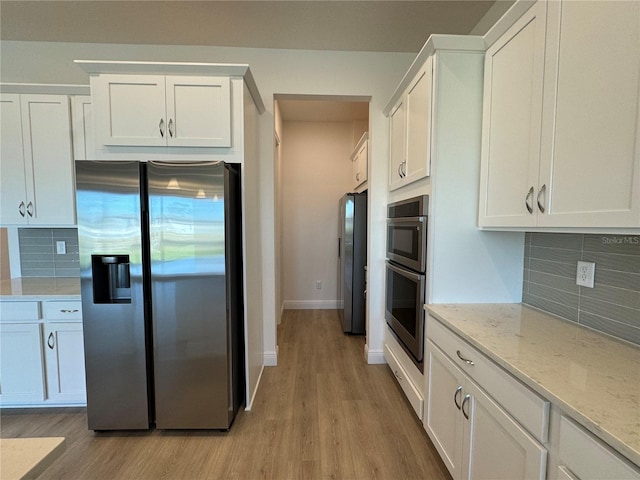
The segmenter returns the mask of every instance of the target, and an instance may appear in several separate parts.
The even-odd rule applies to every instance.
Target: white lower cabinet
[[[429,381],[425,427],[454,479],[490,479],[494,480],[545,479],[547,450],[528,433],[501,407],[496,403],[443,353],[433,342],[428,341]]]
[[[1,405],[12,404],[22,404],[26,405],[43,402],[45,398],[45,383],[42,345],[41,324],[33,323],[0,323],[0,401]]]
[[[78,322],[72,323],[50,323],[44,325],[45,356],[47,384],[47,399],[57,403],[82,403],[86,402],[83,338],[82,324]]]
[[[0,407],[86,405],[83,336],[83,331],[78,301],[3,301],[0,306]]]
[[[557,479],[586,480],[640,480],[640,470],[632,466],[626,461],[621,458],[600,440],[563,415],[560,420],[559,447],[558,457],[559,461]]]

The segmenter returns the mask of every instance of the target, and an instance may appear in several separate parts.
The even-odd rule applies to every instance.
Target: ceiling
[[[469,34],[493,4],[495,0],[331,1],[261,1],[121,0],[82,0],[70,1],[48,0],[0,0],[0,40],[159,45],[192,45],[289,49],[417,53],[431,33]],[[368,99],[310,99],[300,98],[281,98],[280,107],[284,121],[350,121],[368,118]]]
[[[186,0],[158,1],[86,0],[64,1],[0,0],[0,40],[96,43],[197,45],[291,49],[393,52],[417,53],[431,33],[468,34],[493,4],[495,0],[385,1],[239,1],[196,1]]]

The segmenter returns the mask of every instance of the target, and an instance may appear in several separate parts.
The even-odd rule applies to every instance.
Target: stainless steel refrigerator
[[[366,269],[367,247],[367,193],[348,193],[340,199],[338,255],[339,259],[339,297],[344,307],[340,310],[343,332],[353,334],[365,334],[366,322]]]
[[[239,169],[221,162],[186,163],[76,161],[77,209],[86,374],[88,427],[94,430],[147,429],[154,426],[161,429],[228,429],[244,399],[243,302],[241,209]]]

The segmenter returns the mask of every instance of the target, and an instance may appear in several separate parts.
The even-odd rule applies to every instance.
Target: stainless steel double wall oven
[[[417,367],[423,372],[424,340],[424,310],[426,278],[428,204],[429,197],[424,195],[393,203],[388,205],[387,226],[386,297],[385,319],[394,334]]]

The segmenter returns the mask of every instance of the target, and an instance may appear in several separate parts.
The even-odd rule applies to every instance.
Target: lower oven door
[[[424,350],[424,309],[425,287],[425,275],[411,271],[387,261],[386,266],[386,300],[385,317],[387,322],[392,330],[417,362],[422,362]]]

